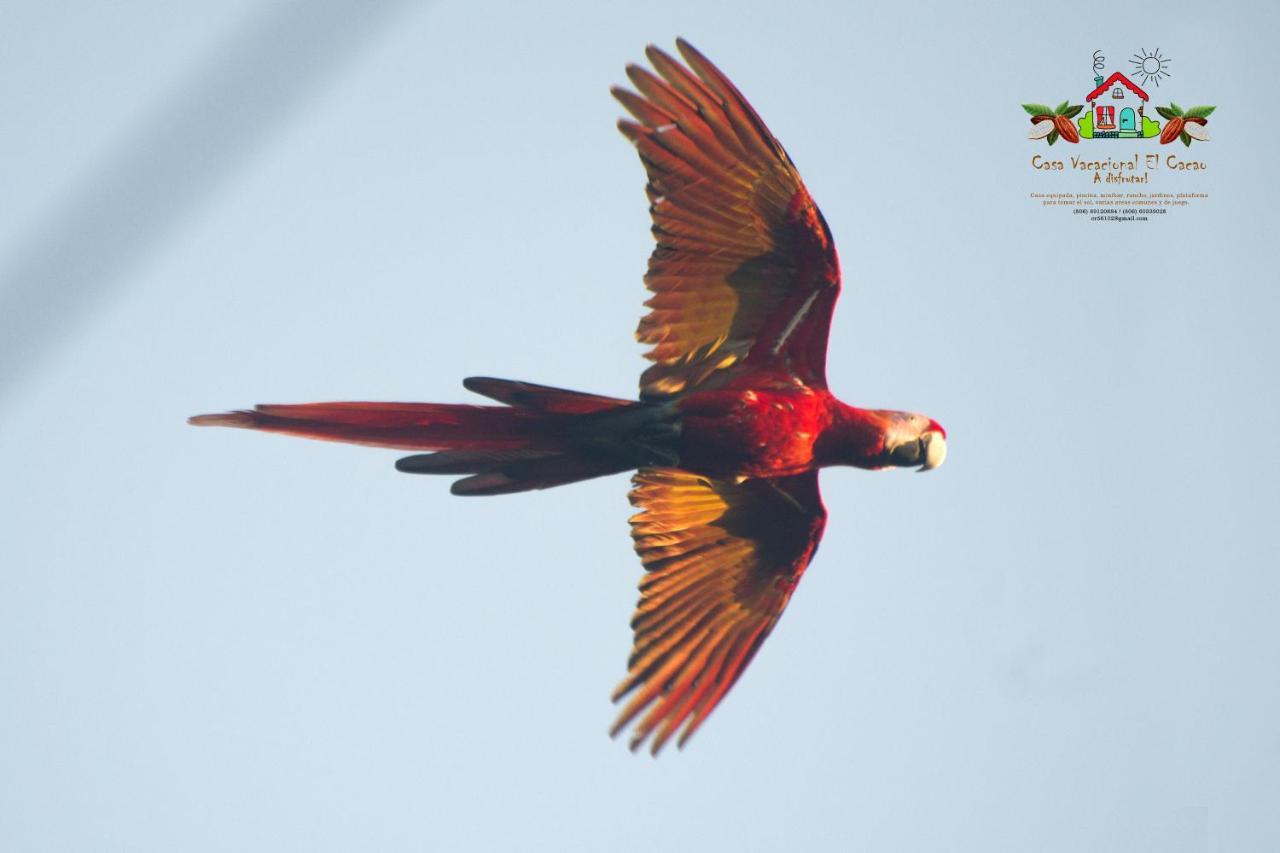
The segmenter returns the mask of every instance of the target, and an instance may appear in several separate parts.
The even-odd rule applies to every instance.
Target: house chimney
[[[1095,88],[1102,85],[1104,81],[1103,77],[1099,75],[1095,75],[1094,79],[1095,83]]]

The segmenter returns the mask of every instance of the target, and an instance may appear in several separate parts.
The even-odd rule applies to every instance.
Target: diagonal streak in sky
[[[156,110],[69,193],[66,201],[0,264],[0,406],[37,370],[43,360],[63,345],[151,251],[180,227],[308,100],[333,79],[342,68],[374,44],[412,3],[407,0],[274,3],[242,23],[207,57],[177,83]]]

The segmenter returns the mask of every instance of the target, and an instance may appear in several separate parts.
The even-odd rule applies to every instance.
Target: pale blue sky
[[[979,15],[948,4],[568,3],[136,3],[6,3],[0,16],[0,430],[0,846],[7,850],[499,850],[1242,851],[1280,848],[1280,577],[1276,570],[1276,339],[1275,8],[1267,4],[1005,4]],[[667,46],[684,34],[735,79],[791,153],[835,233],[847,276],[831,339],[831,385],[849,403],[926,411],[950,430],[948,465],[929,476],[832,470],[821,479],[831,518],[821,550],[781,623],[743,680],[684,752],[636,756],[608,738],[609,692],[624,672],[639,565],[629,547],[625,477],[506,498],[459,500],[439,480],[396,474],[391,452],[185,427],[186,415],[251,404],[336,399],[463,400],[462,376],[495,374],[615,395],[634,394],[641,349],[633,340],[649,240],[640,163],[612,125],[621,112],[606,92],[651,41]],[[1216,103],[1212,142],[1191,149],[1211,166],[1194,184],[1209,200],[1149,224],[1101,224],[1031,205],[1031,190],[1076,189],[1071,176],[1034,176],[1020,102],[1085,95],[1095,48],[1123,71],[1130,52],[1159,46],[1176,64],[1157,102]]]

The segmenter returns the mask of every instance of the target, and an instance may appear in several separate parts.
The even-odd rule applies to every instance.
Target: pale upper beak
[[[940,431],[931,430],[924,433],[920,438],[921,452],[924,464],[917,470],[921,472],[934,469],[942,465],[946,458],[947,450],[945,437]]]

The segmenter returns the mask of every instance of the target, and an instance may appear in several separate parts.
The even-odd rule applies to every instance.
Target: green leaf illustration
[[[1083,108],[1083,105],[1073,105],[1075,106],[1070,106],[1064,111],[1059,114],[1061,114],[1068,118],[1073,118],[1080,113]]]
[[[1059,136],[1059,132],[1055,130],[1048,135],[1047,139],[1049,145],[1053,145],[1057,140]]]
[[[1193,106],[1185,112],[1185,116],[1190,117],[1199,117],[1206,118],[1213,113],[1216,108],[1215,106]]]
[[[1055,107],[1054,113],[1059,115],[1064,114],[1064,111],[1070,106],[1069,101],[1065,100],[1056,108]]]
[[[1022,104],[1022,106],[1027,113],[1033,116],[1038,115],[1050,115],[1054,112],[1047,106],[1042,104],[1033,103],[1029,104]]]
[[[1190,136],[1185,132],[1180,133],[1179,137],[1186,147],[1190,147],[1192,141]]]
[[[1177,116],[1183,116],[1183,111],[1176,103],[1170,102],[1169,109]]]
[[[1167,120],[1176,117],[1176,113],[1166,107],[1156,106],[1155,108],[1159,115]]]

